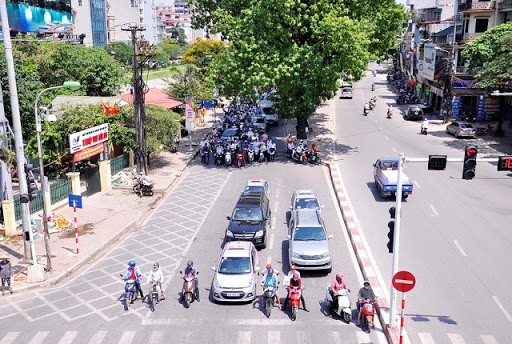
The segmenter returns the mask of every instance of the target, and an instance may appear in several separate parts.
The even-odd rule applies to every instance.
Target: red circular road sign
[[[399,271],[394,275],[392,279],[392,283],[395,289],[402,292],[407,292],[413,289],[415,285],[416,281],[414,275],[411,273],[407,271]]]

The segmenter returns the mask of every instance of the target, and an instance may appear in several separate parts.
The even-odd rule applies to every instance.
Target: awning
[[[437,37],[447,36],[451,34],[453,34],[453,26],[448,27],[436,33],[433,33],[432,36]],[[456,34],[457,34],[461,33],[461,29],[462,25],[457,25],[457,27]]]

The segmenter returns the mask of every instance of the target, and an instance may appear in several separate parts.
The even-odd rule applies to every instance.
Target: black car
[[[404,114],[404,119],[407,120],[414,120],[423,119],[424,115],[424,111],[423,108],[417,105],[410,105],[407,110]]]
[[[246,191],[242,193],[233,211],[232,216],[227,216],[229,223],[225,235],[226,241],[237,240],[252,241],[256,247],[266,248],[267,230],[270,225],[270,220],[271,212],[269,204],[269,200],[267,195],[263,190],[258,192],[250,191]]]

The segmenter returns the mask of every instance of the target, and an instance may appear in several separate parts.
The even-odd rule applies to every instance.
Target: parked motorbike
[[[208,165],[209,161],[209,157],[210,155],[209,150],[201,150],[201,162],[207,165]]]
[[[422,127],[421,130],[421,134],[426,135],[428,134],[428,129],[424,127]]]
[[[296,320],[297,314],[301,301],[301,290],[297,287],[290,287],[289,302],[291,309],[291,320],[294,321]]]
[[[133,191],[141,197],[144,196],[152,196],[154,195],[153,186],[152,182],[150,181],[148,177],[144,176],[139,176],[133,187]]]
[[[331,314],[335,314],[343,318],[346,323],[350,323],[352,319],[352,313],[351,304],[349,296],[349,290],[345,289],[340,289],[337,293],[337,295],[334,295],[335,299],[334,300],[332,295],[330,286],[327,286],[326,293],[326,300],[329,306]]]
[[[129,304],[133,303],[135,301],[137,294],[137,292],[135,284],[135,280],[131,279],[125,279],[125,293],[124,297],[122,301],[124,308],[125,311],[127,311],[129,307]],[[122,278],[123,276],[124,275],[120,274]]]
[[[308,155],[308,163],[315,164],[320,164],[321,162],[320,156],[319,156],[318,152],[316,152],[310,151]]]
[[[476,130],[476,135],[478,136],[480,136],[488,134],[494,135],[495,131],[494,127],[489,124],[488,123],[486,127],[477,127]]]
[[[269,286],[265,286],[263,292],[263,296],[262,296],[264,301],[263,303],[265,307],[265,315],[268,317],[266,318],[270,317],[272,308],[273,308],[275,301],[277,289],[277,287]]]
[[[151,311],[154,312],[155,310],[156,304],[159,303],[160,299],[161,291],[159,286],[157,282],[156,281],[152,281],[151,295],[150,293],[149,298],[150,296],[149,304]]]
[[[184,280],[182,288],[182,297],[184,301],[185,308],[189,308],[191,303],[195,300],[196,300],[196,282],[195,278],[192,274],[188,274],[184,276],[183,277],[183,281]],[[179,274],[183,274],[182,270]],[[199,272],[196,273],[199,274]]]
[[[374,322],[375,309],[374,307],[375,301],[370,299],[365,299],[363,300],[359,300],[362,304],[363,309],[362,318],[362,323],[363,325],[367,325],[367,332],[370,333],[371,329],[375,329]]]
[[[272,147],[273,148],[269,148],[269,160],[271,161],[275,160],[276,150],[276,149]]]

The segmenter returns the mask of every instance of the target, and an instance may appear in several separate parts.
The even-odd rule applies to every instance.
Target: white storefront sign
[[[435,44],[428,43],[424,45],[424,57],[421,62],[420,60],[418,73],[423,79],[434,80],[435,70],[436,57],[436,53]]]
[[[79,132],[73,133],[69,135],[70,149],[70,153],[75,153],[89,147],[91,147],[108,140],[108,122]]]

